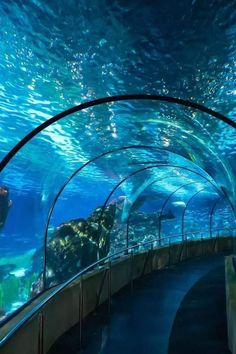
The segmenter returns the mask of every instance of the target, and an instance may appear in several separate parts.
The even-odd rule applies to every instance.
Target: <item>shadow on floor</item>
[[[183,300],[177,313],[172,329],[169,345],[169,354],[197,354],[201,353],[214,354],[230,354],[227,344],[227,331],[226,312],[225,289],[225,278],[224,267],[220,266],[210,272],[193,286]]]
[[[98,312],[90,315],[83,325],[83,348],[79,350],[79,329],[77,325],[60,338],[51,349],[49,354],[74,354],[78,353],[91,354],[132,354],[168,354],[168,349],[171,354],[188,353],[211,354],[213,351],[209,351],[209,346],[213,349],[219,346],[221,351],[214,349],[215,354],[228,354],[227,348],[224,280],[224,258],[219,256],[199,257],[148,275],[135,282],[134,290],[132,296],[129,286],[112,298],[112,314],[109,318],[106,304],[99,308]],[[194,328],[198,328],[197,335],[193,334]],[[192,316],[189,312],[193,311]]]

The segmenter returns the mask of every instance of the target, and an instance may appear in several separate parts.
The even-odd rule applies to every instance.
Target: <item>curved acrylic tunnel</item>
[[[232,164],[232,154],[224,152],[233,150],[232,139],[222,142],[222,130],[233,138],[235,132],[232,124],[221,116],[197,105],[187,105],[185,101],[172,99],[167,102],[163,98],[156,96],[140,96],[141,100],[135,96],[97,101],[94,107],[89,103],[68,111],[47,122],[26,138],[3,160],[0,166],[2,184],[8,186],[12,202],[5,224],[1,229],[2,239],[1,246],[2,296],[1,305],[7,317],[47,287],[63,281],[99,257],[127,245],[127,221],[129,221],[129,231],[131,244],[140,241],[146,237],[158,237],[158,222],[153,221],[157,212],[166,215],[170,209],[176,218],[166,218],[161,225],[162,236],[180,233],[183,206],[195,192],[199,191],[204,185],[208,190],[204,198],[195,198],[201,208],[205,203],[209,210],[217,193],[226,196],[224,202],[235,206],[235,187],[233,181],[235,168]],[[219,226],[232,225],[234,221],[230,207],[225,207],[224,216],[224,223],[220,223],[222,213],[215,206],[212,231]],[[198,216],[188,209],[185,214],[185,234],[196,229]],[[12,243],[17,247],[17,252],[12,252]],[[142,219],[143,223],[134,221],[136,217]],[[197,208],[191,202],[191,210]],[[172,193],[166,204],[163,204]],[[14,289],[9,293],[8,288]]]
[[[186,185],[186,183],[180,186],[168,195],[161,207],[160,213],[160,217],[158,227],[158,232],[159,240],[161,237],[162,225],[161,218],[165,209],[169,202],[173,197],[174,195],[176,198],[178,192],[181,192],[181,196],[183,195],[182,190],[182,189],[196,184],[198,182],[190,182],[188,183]],[[183,210],[186,206],[185,201],[181,200],[176,200],[178,201],[173,202],[173,205],[180,207],[180,211]],[[175,225],[174,228],[175,230],[177,225]],[[178,233],[180,234],[180,228],[179,231]],[[181,212],[183,213],[183,211]]]
[[[135,234],[135,238],[130,237],[130,243],[127,236],[127,227],[131,210],[154,199],[162,200],[163,196],[164,180],[169,188],[175,186],[179,179],[182,181],[190,178],[189,173],[199,178],[198,182],[191,182],[186,185],[194,184],[202,186],[206,181],[213,190],[210,194],[222,193],[215,185],[211,179],[200,173],[194,165],[191,170],[189,167],[170,165],[153,165],[149,162],[148,166],[137,169],[136,164],[134,171],[119,180],[110,191],[108,190],[102,197],[105,201],[103,205],[95,204],[92,208],[92,215],[86,215],[87,222],[90,219],[92,224],[96,223],[96,229],[86,229],[84,215],[80,215],[78,209],[76,212],[77,218],[77,230],[83,243],[81,249],[69,240],[68,245],[66,238],[62,247],[54,248],[55,236],[53,241],[49,240],[49,244],[45,243],[45,270],[44,277],[46,286],[51,286],[67,279],[81,269],[110,253],[114,253],[124,248],[130,244],[136,244],[140,242],[156,238],[155,232],[150,238],[149,232],[150,225],[154,223],[155,231],[157,231],[158,221],[155,226],[156,213],[155,209],[145,213],[136,214],[136,226],[146,221],[145,227],[143,227],[141,233],[136,229],[131,233]],[[53,202],[49,215],[47,224],[50,225],[50,220],[54,216],[55,206],[58,207],[62,201],[61,209],[64,209],[64,200],[71,200],[66,194],[67,191],[64,186],[69,187],[68,183],[66,182],[55,199],[57,203]],[[113,213],[114,220],[108,234],[103,232],[104,227],[103,223],[107,213],[107,209],[109,209],[109,213]],[[84,167],[79,169],[78,173],[73,173],[73,178],[69,178],[70,183],[76,178],[80,178],[81,170],[87,176],[88,163]],[[92,182],[89,190],[99,191],[99,195],[101,197],[101,192],[98,188],[102,181],[98,180]],[[154,195],[157,191],[148,191],[148,187],[152,186],[156,183],[161,190],[158,195]],[[162,215],[167,219],[176,219],[170,210],[166,215]],[[117,152],[108,154],[110,163],[113,164],[113,158]],[[78,247],[73,260],[72,258],[72,247]],[[151,176],[149,172],[154,169],[158,170],[156,174]],[[85,203],[87,205],[92,195],[88,194]],[[180,176],[176,174],[179,170],[186,173]],[[66,225],[64,224],[59,226],[60,232]],[[146,196],[142,199],[142,194],[145,190]],[[73,214],[66,219],[73,220]],[[69,260],[69,265],[65,261],[65,257]],[[119,154],[124,151],[129,149],[119,150]],[[72,225],[72,222],[68,222],[67,227]],[[139,147],[131,148],[132,149],[141,149]],[[169,174],[163,171],[170,170]],[[80,193],[79,199],[83,199]],[[63,257],[63,265],[60,263]],[[175,179],[175,181],[170,182],[171,179]],[[116,211],[111,211],[113,207]],[[59,215],[62,213],[55,211]],[[63,241],[59,237],[58,241]],[[66,252],[64,248],[69,248]],[[126,195],[123,194],[125,189]]]
[[[181,231],[182,236],[182,240],[185,240],[185,219],[186,211],[187,211],[190,204],[193,200],[195,198],[201,193],[205,191],[206,189],[206,187],[200,189],[192,195],[188,200],[182,214],[182,233]],[[202,210],[201,211],[202,213]]]
[[[235,227],[235,217],[233,212],[232,214],[232,209],[228,202],[226,198],[222,198],[214,205],[214,209],[212,210],[211,208],[210,219],[210,225],[212,232],[212,237],[219,236],[221,236],[224,230],[230,229],[233,225],[233,228]],[[232,235],[235,235],[235,231],[234,229],[232,231]]]
[[[180,189],[191,184],[195,184],[196,182],[191,181],[182,185],[176,189],[171,193],[168,196],[162,204],[158,209],[155,205],[155,210],[154,215],[155,213],[157,217],[156,224],[154,229],[154,233],[157,237],[158,234],[159,243],[158,241],[159,245],[161,242],[161,221],[163,213],[165,206],[173,194],[174,194]],[[145,201],[146,203],[147,196],[146,198],[141,195],[143,194],[139,195],[135,202],[130,209],[127,219],[127,224],[126,228],[127,228],[126,234],[127,234],[126,238],[127,240],[126,244],[128,247],[129,243],[129,237],[130,239],[129,230],[130,224],[132,220],[133,211],[135,211],[139,210],[140,206],[140,200],[141,198],[141,206]],[[157,180],[153,182],[158,184],[163,180]],[[175,176],[171,176],[168,178],[176,178]],[[181,180],[185,179],[182,176]],[[134,234],[136,233],[135,231]]]
[[[164,184],[163,179],[167,181],[168,188],[173,187],[174,183],[169,183],[169,177],[164,177],[161,181],[159,177],[159,179],[155,181],[151,180],[151,181],[146,179],[144,183],[143,183],[137,188],[133,191],[131,196],[127,198],[130,201],[124,205],[121,216],[122,221],[127,221],[126,232],[126,246],[127,244],[127,240],[129,232],[130,219],[131,213],[139,206],[141,201],[141,205],[144,204],[145,200],[146,199],[150,201],[150,199],[157,199],[157,196],[153,195],[154,193],[151,192],[149,198],[146,194],[146,198],[140,198],[140,194],[150,186],[153,186],[154,182],[158,182],[162,189],[163,194],[163,188]],[[160,173],[160,169],[173,169],[182,171],[186,172],[190,172],[194,173],[197,177],[201,177],[204,181],[208,181],[214,188],[216,188],[212,182],[198,172],[182,166],[166,165],[152,165],[138,170],[127,176],[116,185],[110,193],[107,198],[103,207],[105,208],[113,194],[116,192],[119,187],[124,185],[130,178],[136,175],[147,171],[151,169],[158,169]],[[174,214],[170,211],[171,216],[165,215],[165,219],[175,219]],[[157,224],[159,224],[158,219],[155,215],[156,213],[156,208],[152,212],[157,220]],[[181,178],[187,178],[182,175]],[[162,199],[160,198],[161,192],[158,199]],[[161,214],[159,221],[162,216]],[[172,176],[176,178],[176,176]],[[144,230],[142,233],[144,234]]]
[[[111,249],[116,252],[117,242],[125,248],[126,238],[124,231],[114,240],[110,240],[110,247],[105,247],[106,243],[102,236],[102,223],[108,209],[112,210],[116,210],[114,217],[114,224],[117,223],[117,216],[119,213],[119,228],[124,230],[125,225],[129,211],[130,206],[134,204],[139,195],[148,185],[153,184],[153,180],[164,174],[166,180],[168,177],[164,171],[167,169],[174,174],[175,179],[180,177],[175,175],[179,170],[186,172],[194,172],[197,177],[202,175],[198,172],[183,166],[167,165],[150,165],[137,169],[136,165],[132,165],[133,172],[120,179],[118,183],[110,182],[114,184],[114,188],[110,188],[107,184],[108,191],[103,188],[103,193],[99,190],[101,183],[100,179],[93,181],[91,185],[87,185],[90,192],[94,189],[93,196],[93,204],[90,212],[93,216],[83,213],[82,209],[77,209],[75,213],[67,216],[67,220],[71,220],[77,214],[77,223],[82,229],[80,235],[83,241],[88,243],[86,247],[90,246],[91,258],[86,251],[80,258],[77,254],[73,262],[70,257],[70,265],[74,269],[70,268],[70,275],[81,267],[85,267],[89,263],[96,260],[96,253],[98,258],[104,258],[104,247],[106,253]],[[68,257],[69,255],[64,253],[63,248],[57,245],[57,249],[52,250],[53,244],[49,239],[49,253],[46,248],[44,261],[45,263],[45,269],[48,262],[54,262],[51,265],[50,273],[56,273],[52,270],[57,268],[57,278],[61,280],[60,274],[64,276],[63,281],[69,275],[66,271],[64,267],[60,267],[59,261],[62,256]],[[71,202],[71,198],[66,194],[70,193],[71,186],[66,182],[60,190],[60,192],[55,199],[57,203],[53,202],[49,215],[47,225],[49,225],[52,218],[57,219],[57,215],[61,215],[61,211],[64,207],[65,199]],[[78,174],[73,173],[73,179],[69,178],[70,183],[76,183],[75,178],[81,179],[81,172],[86,175],[89,174],[89,164],[80,169]],[[80,191],[78,196],[75,195],[78,200],[82,200],[85,205],[91,204],[90,200],[91,195],[84,190],[85,195]],[[90,220],[90,232],[84,229],[86,226],[85,217]],[[96,200],[96,195],[95,191],[105,200],[104,204]],[[60,227],[60,235],[67,227],[72,227],[72,223]],[[96,221],[97,230],[92,230],[91,225],[95,223],[95,217]],[[108,154],[109,160],[113,165],[112,157],[116,158]],[[155,169],[158,170],[156,174],[149,172]],[[98,208],[99,204],[103,204],[102,208]],[[128,165],[127,173],[131,171]],[[109,237],[113,234],[111,229]],[[71,207],[66,209],[71,212]],[[47,233],[46,240],[45,247],[47,244]],[[122,208],[121,212],[117,211]],[[113,233],[117,234],[118,230]],[[95,236],[91,237],[92,233]],[[196,166],[192,166],[194,167],[196,171]],[[125,170],[123,167],[123,174]],[[211,180],[209,183],[213,183]],[[84,247],[84,251],[87,249]]]

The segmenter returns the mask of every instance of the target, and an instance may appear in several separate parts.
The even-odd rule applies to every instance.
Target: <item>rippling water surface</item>
[[[0,135],[8,140],[6,150],[31,128],[58,112],[85,100],[118,93],[137,92],[156,92],[195,100],[218,110],[235,119],[235,67],[236,63],[235,34],[236,7],[234,1],[184,1],[174,3],[170,1],[111,1],[51,1],[47,4],[43,1],[3,1],[0,7],[1,35],[1,62],[0,66],[1,82],[1,126],[5,133]]]
[[[236,63],[235,32],[236,9],[235,1],[224,2],[216,1],[182,1],[174,4],[170,1],[153,2],[133,1],[71,1],[51,2],[32,1],[27,3],[19,1],[2,1],[0,7],[1,35],[0,53],[1,57],[0,66],[0,101],[1,157],[33,128],[55,114],[81,102],[108,95],[140,92],[170,95],[197,101],[228,115],[231,119],[235,119],[235,67]],[[56,145],[57,153],[67,156],[67,151],[63,150],[63,144],[72,151],[74,146],[72,127],[58,124],[43,137]],[[230,159],[231,165],[234,157],[234,136],[231,129],[212,126],[213,144],[218,144],[221,149],[221,155]],[[87,134],[80,135],[81,145],[94,134],[93,130],[97,120],[101,118],[100,130],[110,130],[116,136],[116,126],[111,120],[105,121],[94,112],[94,118],[86,122]],[[178,137],[180,132],[169,132],[167,126],[167,135]],[[82,156],[86,155],[88,149],[80,149]],[[136,105],[131,103],[129,114]],[[79,119],[83,122],[84,118],[80,115]],[[93,155],[93,151],[89,151],[89,156]],[[166,115],[164,119],[172,119]],[[196,141],[190,145],[198,145]],[[211,126],[205,128],[211,130]],[[137,131],[137,127],[132,128]]]

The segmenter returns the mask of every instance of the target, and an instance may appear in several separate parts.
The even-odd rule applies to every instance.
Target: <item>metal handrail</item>
[[[182,237],[182,233],[180,234],[172,235],[164,237],[160,238],[162,239],[157,238],[148,241],[144,243],[140,243],[132,246],[127,249],[127,248],[124,249],[120,252],[124,252],[130,249],[137,248],[141,246],[147,245],[153,243],[161,241],[166,239],[169,240],[173,238]],[[200,231],[190,232],[189,232],[184,235],[193,235],[195,234],[209,232],[206,230],[198,230]],[[213,231],[232,230],[236,230],[236,227],[228,228],[218,228],[213,230]],[[109,258],[115,257],[116,253],[112,253]],[[185,237],[187,238],[181,242],[183,242],[189,238]],[[213,239],[217,237],[211,237]],[[164,245],[162,246],[167,246],[165,245]],[[160,246],[159,246],[160,248],[162,247]],[[156,248],[158,248],[157,246]],[[127,254],[129,254],[128,252]],[[209,238],[210,240],[210,237]],[[170,247],[170,244],[169,245]]]
[[[102,265],[113,258],[115,258],[119,255],[127,256],[129,253],[133,254],[133,252],[128,252],[133,250],[136,248],[160,241],[158,237],[157,239],[150,240],[146,242],[141,242],[137,244],[121,250],[111,254],[97,261],[83,269],[72,277],[61,284],[60,284],[44,299],[25,315],[25,317],[20,320],[0,341],[0,347],[6,344],[6,343],[17,331],[19,329],[26,323],[48,303],[55,295],[59,293],[63,290],[75,280],[89,271],[93,269],[97,266]],[[161,240],[170,239],[168,240],[181,236],[181,234],[174,235],[168,236],[161,238]],[[214,231],[227,230],[236,230],[235,226],[234,228],[224,228],[214,229]],[[191,232],[186,234],[191,234],[202,233],[208,232],[204,230],[203,231],[199,231],[191,233]],[[46,291],[51,289],[49,287]],[[40,293],[41,296],[44,292]],[[156,247],[157,250],[160,247]],[[170,241],[169,246],[170,248]]]
[[[193,232],[190,231],[187,233],[184,234],[187,235],[191,234],[191,235],[199,233],[209,233],[209,230],[198,230],[197,231],[193,231]],[[236,227],[225,227],[223,228],[216,228],[211,231],[214,231],[231,230],[236,230]],[[181,237],[182,235],[182,233],[180,234],[171,235],[167,237],[161,238],[161,240],[167,238],[177,237]]]

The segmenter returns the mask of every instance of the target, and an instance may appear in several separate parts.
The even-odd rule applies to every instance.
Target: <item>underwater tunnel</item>
[[[180,0],[78,0],[0,0],[0,309],[0,354],[132,354],[223,354],[236,353],[236,260],[235,256],[236,198],[236,151],[235,147],[236,117],[235,99],[236,95],[236,0]]]
[[[110,291],[104,299],[109,300],[113,292],[111,284],[113,262],[125,259],[137,260],[136,256],[147,254],[141,275],[145,273],[150,261],[150,254],[163,258],[156,251],[168,250],[169,263],[171,258],[171,252],[175,252],[173,264],[191,256],[192,244],[205,251],[224,252],[220,245],[221,240],[226,241],[225,253],[232,253],[236,224],[236,203],[234,145],[236,123],[223,115],[200,104],[172,97],[149,94],[135,94],[108,97],[82,103],[47,120],[33,130],[15,145],[3,158],[0,165],[2,189],[1,196],[2,239],[1,246],[1,320],[2,330],[1,347],[4,351],[18,333],[37,317],[37,328],[30,329],[38,339],[28,349],[30,353],[44,354],[63,332],[62,328],[53,339],[45,339],[48,316],[43,310],[82,277],[105,268],[105,273],[96,291],[99,303],[106,275],[110,274],[107,280]],[[77,322],[82,323],[84,313],[80,314],[86,301],[81,280],[77,291],[78,298],[73,294],[72,308],[77,301],[78,318],[69,325],[65,319],[65,332]],[[159,263],[155,267],[155,259],[151,258],[151,270],[162,268]],[[192,255],[199,255],[197,250]],[[88,314],[91,310],[83,310]]]

